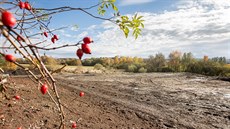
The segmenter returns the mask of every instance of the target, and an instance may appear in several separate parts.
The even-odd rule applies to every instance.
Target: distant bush
[[[42,56],[41,59],[44,63],[46,65],[57,65],[58,63],[56,59],[52,57],[46,56]]]
[[[9,62],[5,62],[3,66],[2,67],[3,70],[6,71],[15,71],[17,69],[17,65],[16,65],[13,63]]]
[[[82,73],[86,71],[86,69],[85,71],[83,66],[78,66],[72,71],[75,73]],[[71,71],[70,69],[69,71]]]
[[[129,64],[127,63],[119,63],[121,64],[117,64],[113,65],[114,68],[121,69],[127,69]]]
[[[0,58],[0,67],[5,71],[13,71],[17,69],[17,65],[16,65],[13,63],[6,61],[5,60],[1,55]]]
[[[103,58],[89,58],[91,59],[86,59],[82,60],[82,65],[85,66],[93,66],[97,64],[103,64]]]
[[[70,66],[81,66],[82,65],[80,60],[78,59],[70,59],[65,62],[65,63]]]
[[[95,64],[94,66],[94,69],[99,70],[104,70],[105,68],[103,65],[98,63],[99,64]]]
[[[129,65],[128,66],[125,70],[127,71],[125,72],[136,72],[137,71],[137,67],[133,64]]]
[[[13,63],[6,61],[5,62],[4,56],[3,58],[0,54],[0,67],[5,71],[13,71],[17,69],[17,65],[16,65]]]
[[[56,67],[52,65],[47,65],[49,66],[46,66],[49,71],[54,71]],[[32,69],[34,68],[29,68]]]
[[[175,72],[172,68],[168,67],[163,67],[161,68],[160,68],[156,71],[161,72]]]
[[[145,61],[147,70],[149,72],[157,72],[159,68],[164,67],[166,65],[166,61],[165,56],[161,53],[156,54],[154,57],[153,55],[149,56],[149,58]]]
[[[147,71],[148,70],[143,67],[141,67],[140,69],[139,67],[138,73],[146,73]]]
[[[205,61],[198,61],[194,63],[188,65],[187,72],[189,72],[201,74],[212,76],[226,76],[230,73],[230,69],[222,66],[220,63],[211,61],[203,62]]]

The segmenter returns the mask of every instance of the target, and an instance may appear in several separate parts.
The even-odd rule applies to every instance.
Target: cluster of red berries
[[[16,19],[12,13],[8,11],[3,11],[2,13],[1,20],[2,18],[2,23],[7,27],[11,28],[15,26],[16,22]]]
[[[18,5],[20,8],[21,9],[32,10],[32,8],[30,4],[28,3],[30,2],[25,2],[19,1]]]
[[[81,49],[79,48],[76,53],[79,58],[80,60],[85,52],[86,55],[87,54],[91,54],[91,50],[88,44],[92,43],[94,41],[89,37],[84,37],[83,40],[84,43],[81,45]]]
[[[1,18],[3,23],[6,27],[10,28],[14,27],[17,21],[13,14],[11,12],[7,11],[3,11],[2,14]],[[32,8],[30,4],[28,3],[30,2],[24,2],[20,1],[18,4],[18,5],[20,8],[21,9],[32,10]],[[17,36],[17,40],[19,41],[23,41],[22,40],[21,36]]]
[[[11,27],[15,26],[16,22],[16,19],[11,12],[7,11],[3,11],[2,14],[2,21],[4,25],[10,28],[13,28]],[[30,2],[21,2],[21,0],[18,4],[18,6],[22,9],[32,10],[32,8],[30,4],[28,3]]]
[[[16,19],[12,13],[8,11],[3,11],[1,17],[1,18],[3,25],[9,28],[13,28],[16,24],[17,20]],[[81,49],[78,49],[76,53],[79,58],[80,60],[85,52],[86,55],[87,54],[91,54],[91,50],[88,44],[92,43],[93,41],[90,37],[87,37],[83,38],[83,40],[84,43],[81,45]],[[20,1],[19,0],[18,5],[20,8],[21,9],[32,10],[32,8],[29,2],[24,2]],[[12,62],[16,62],[16,58],[11,54],[7,54],[4,56],[6,61]],[[48,87],[46,83],[45,83],[41,86],[40,90],[42,94],[46,94],[48,91]],[[58,37],[57,35],[53,35],[53,38],[52,36],[51,40],[54,44],[58,39]],[[21,35],[18,35],[17,37],[17,41],[23,41],[23,39]],[[19,95],[15,95],[14,98],[16,100],[20,100],[21,97]],[[81,91],[79,94],[80,97],[82,97],[86,94],[85,93]],[[77,126],[76,122],[72,123],[72,128],[76,128]],[[46,37],[48,37],[48,33],[47,32],[43,32],[43,35]],[[16,129],[20,129],[23,127],[19,127]]]
[[[57,35],[53,35],[53,37],[51,39],[52,43],[54,43],[59,39]],[[47,32],[43,32],[43,35],[46,37],[48,37],[48,33]]]

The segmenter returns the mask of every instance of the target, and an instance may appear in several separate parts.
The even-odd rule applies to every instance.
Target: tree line
[[[191,52],[185,53],[178,51],[173,51],[166,57],[163,53],[158,53],[154,55],[150,55],[147,59],[136,57],[120,56],[110,57],[90,58],[82,60],[82,61],[78,59],[74,58],[55,58],[47,56],[42,56],[41,58],[43,62],[47,65],[64,65],[64,64],[72,66],[95,66],[96,69],[108,69],[112,68],[117,69],[122,69],[128,72],[140,73],[151,72],[188,72],[201,74],[213,76],[230,76],[230,69],[227,63],[227,59],[224,57],[216,57],[209,59],[208,56],[204,56],[203,59],[196,59]],[[10,63],[4,61],[4,59],[0,58],[0,66],[4,69],[16,69],[16,66]],[[23,64],[29,64],[25,59],[20,58],[16,61]]]

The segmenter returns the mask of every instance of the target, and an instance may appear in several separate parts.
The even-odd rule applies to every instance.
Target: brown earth
[[[115,128],[120,129],[162,129],[170,128],[181,129],[230,129],[230,82],[217,80],[213,78],[204,76],[185,73],[162,73],[140,74],[119,73],[109,74],[78,74],[62,73],[55,76],[58,86],[62,102],[69,109],[65,108],[66,118],[66,124],[67,128],[71,128],[71,121],[77,121],[77,125],[79,129],[111,129]],[[10,84],[6,84],[7,88],[6,94],[9,99],[1,100],[0,105],[0,129],[15,129],[20,126],[24,129],[53,129],[58,128],[59,123],[59,119],[56,108],[47,95],[42,95],[39,90],[38,85],[34,84],[31,80],[20,76],[15,76],[10,78]],[[15,95],[20,95],[22,99],[18,100],[11,99]],[[78,95],[80,91],[84,91],[86,96],[82,97]]]

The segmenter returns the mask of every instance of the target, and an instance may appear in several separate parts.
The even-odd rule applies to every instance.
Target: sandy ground
[[[107,74],[78,74],[63,73],[55,75],[58,85],[62,103],[69,109],[65,108],[66,120],[66,127],[71,129],[71,121],[77,121],[77,128],[82,129],[158,129],[164,129],[168,128],[177,129],[230,129],[230,82],[217,80],[210,77],[185,73],[162,73],[140,74],[121,73]],[[15,129],[19,127],[31,129],[51,129],[58,128],[59,120],[57,110],[52,102],[47,95],[42,95],[37,86],[31,80],[19,76],[17,77],[11,77],[6,94],[9,99],[0,100],[0,129]],[[11,98],[16,94],[21,96],[21,100],[15,100]],[[80,98],[78,94],[81,91],[85,92],[85,96]]]

